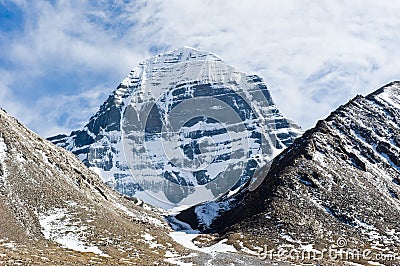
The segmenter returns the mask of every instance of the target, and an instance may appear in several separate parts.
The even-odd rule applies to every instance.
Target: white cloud
[[[111,90],[107,87],[97,86],[91,89],[81,90],[67,94],[54,96],[44,96],[30,103],[29,99],[23,99],[14,93],[10,84],[16,84],[12,80],[12,74],[0,70],[0,77],[2,77],[2,81],[0,84],[0,97],[1,103],[0,107],[7,111],[11,115],[16,117],[24,124],[29,126],[29,128],[41,134],[42,136],[47,137],[63,133],[69,134],[72,129],[80,128],[87,123],[89,117],[95,113],[100,105],[104,102]]]
[[[132,1],[104,0],[95,2],[59,1],[54,6],[43,0],[23,5],[28,23],[25,32],[20,36],[12,38],[7,55],[16,67],[11,73],[14,77],[14,83],[8,83],[12,88],[23,72],[24,77],[40,84],[55,70],[74,75],[81,72],[78,83],[82,86],[73,90],[61,91],[34,99],[40,115],[29,122],[41,133],[52,132],[59,127],[70,130],[78,116],[71,110],[65,126],[54,122],[41,124],[43,110],[50,110],[52,101],[56,99],[68,105],[79,98],[65,96],[83,97],[85,91],[93,91],[97,86],[114,88],[137,62],[148,57],[150,50],[172,48],[188,45],[219,54],[227,62],[248,73],[256,73],[265,79],[279,108],[288,116],[307,129],[339,105],[346,102],[358,93],[366,94],[395,79],[399,79],[400,57],[398,50],[400,22],[400,3],[385,1],[305,1],[290,0],[272,1],[206,0]],[[61,108],[54,111],[52,121],[57,121],[56,116],[62,114]],[[0,97],[0,105],[4,105],[5,98]],[[91,82],[84,82],[85,78]]]
[[[13,42],[10,53],[12,60],[21,64],[22,67],[38,70],[43,70],[56,66],[59,71],[71,71],[77,67],[88,68],[92,71],[122,71],[127,72],[134,65],[133,61],[147,54],[138,54],[134,49],[130,49],[126,43],[114,39],[118,32],[111,32],[104,29],[102,25],[91,22],[89,18],[91,8],[87,3],[76,1],[59,1],[57,5],[52,5],[48,2],[44,1],[35,1],[33,6],[26,7],[27,16],[29,20],[25,34]],[[46,75],[42,71],[40,74]]]
[[[325,116],[336,107],[359,93],[366,93],[398,77],[400,73],[390,66],[400,58],[397,48],[400,38],[398,34],[400,20],[397,15],[400,10],[399,4],[370,1],[246,1],[166,1],[153,4],[162,8],[154,16],[155,27],[159,27],[159,32],[150,37],[161,43],[166,43],[172,47],[181,45],[186,42],[206,50],[214,51],[227,61],[248,72],[255,72],[264,77],[273,92],[273,96],[283,112],[305,127],[310,127],[316,120]]]
[[[0,86],[0,95],[1,103],[0,107],[9,112],[11,112],[15,115],[21,114],[17,111],[22,109],[18,102],[13,100],[12,95],[12,91],[9,86],[10,80],[11,80],[11,76],[8,72],[0,70],[0,75],[1,79]]]
[[[35,106],[31,107],[29,111],[34,112],[35,116],[30,123],[35,130],[40,130],[42,135],[48,137],[63,133],[68,134],[70,133],[71,129],[77,129],[83,127],[88,122],[89,118],[97,111],[99,106],[104,102],[110,92],[110,88],[97,86],[91,89],[81,91],[71,95],[61,95],[56,98],[54,97],[43,97],[38,100]],[[52,127],[42,127],[43,123],[49,123]]]

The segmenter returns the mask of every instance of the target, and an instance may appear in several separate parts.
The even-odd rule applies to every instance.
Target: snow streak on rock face
[[[74,152],[83,162],[97,172],[110,185],[120,192],[132,196],[134,195],[152,204],[167,208],[182,204],[191,205],[202,201],[211,200],[230,190],[236,189],[248,181],[259,166],[264,164],[286,147],[290,145],[301,132],[298,126],[281,115],[274,104],[267,88],[258,76],[249,76],[228,65],[215,55],[190,48],[183,48],[153,57],[137,66],[123,81],[82,130],[72,132],[70,136],[57,136],[49,139],[54,143]]]
[[[0,163],[2,163],[5,159],[7,155],[7,147],[5,143],[4,144],[4,140],[1,136],[0,138]]]
[[[170,219],[176,225],[189,223],[194,230],[226,232],[233,240],[240,235],[248,248],[261,247],[265,244],[277,248],[286,246],[297,247],[307,244],[327,248],[341,238],[345,238],[350,248],[370,248],[375,251],[387,249],[400,251],[400,233],[398,224],[400,214],[400,82],[394,82],[365,97],[358,96],[345,105],[340,107],[326,119],[318,122],[315,128],[308,130],[272,162],[270,169],[258,178],[262,179],[256,189],[245,187],[233,196],[223,198],[217,202],[202,204],[184,211]]]

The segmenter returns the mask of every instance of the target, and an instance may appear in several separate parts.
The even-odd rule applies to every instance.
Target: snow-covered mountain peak
[[[138,64],[122,81],[119,88],[114,92],[115,98],[115,103],[119,106],[122,102],[122,98],[126,98],[133,91],[126,88],[131,87],[140,80],[141,82],[141,89],[151,93],[151,87],[157,86],[161,86],[163,90],[175,85],[189,81],[218,82],[224,82],[229,75],[229,81],[239,83],[245,75],[224,62],[215,54],[199,50],[185,45],[184,47],[160,54],[154,56]]]
[[[214,54],[189,47],[184,47],[172,51],[154,56],[137,65],[124,80],[122,84],[128,86],[139,79],[143,82],[147,80],[146,87],[148,88],[155,85],[160,86],[164,90],[169,87],[190,81],[205,82],[228,82],[243,83],[245,80],[245,74],[225,63],[221,58]]]
[[[184,47],[169,52],[154,56],[139,64],[127,76],[82,130],[72,132],[70,136],[58,136],[51,138],[53,142],[75,153],[83,161],[100,175],[108,184],[124,194],[138,197],[157,206],[168,207],[184,204],[189,205],[215,198],[230,189],[234,189],[244,184],[256,169],[292,143],[295,138],[301,134],[300,128],[291,121],[284,118],[276,107],[267,87],[259,76],[247,75],[224,62],[216,55],[188,47]]]
[[[221,58],[215,54],[204,51],[194,48],[188,46],[184,46],[184,47],[173,50],[165,53],[159,54],[153,57],[152,57],[145,61],[146,64],[151,63],[155,63],[155,62],[167,64],[176,63],[181,63],[189,61],[217,61],[222,62]]]

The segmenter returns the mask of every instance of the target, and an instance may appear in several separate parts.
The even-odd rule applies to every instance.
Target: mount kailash
[[[276,107],[266,86],[260,77],[253,75],[247,75],[223,62],[217,55],[186,47],[150,58],[133,69],[82,129],[73,132],[68,136],[62,134],[48,139],[55,144],[73,152],[86,165],[99,174],[108,185],[125,195],[137,197],[153,205],[168,208],[180,205],[191,205],[216,198],[227,192],[236,190],[248,181],[257,169],[269,161],[287,147],[302,133],[299,127],[291,121],[283,117]]]

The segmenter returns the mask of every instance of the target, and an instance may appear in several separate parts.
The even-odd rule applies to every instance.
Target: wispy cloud
[[[188,45],[219,54],[223,59],[245,72],[258,74],[264,78],[271,90],[274,98],[282,112],[306,128],[312,126],[316,120],[324,117],[333,109],[359,93],[365,94],[400,76],[400,54],[398,50],[400,23],[400,3],[381,1],[256,1],[160,0],[128,2],[115,0],[91,1],[39,1],[16,1],[17,12],[21,12],[23,26],[7,31],[0,26],[1,35],[0,42],[0,72],[8,74],[0,76],[0,82],[7,85],[7,94],[0,92],[0,106],[10,106],[8,99],[12,98],[15,103],[12,108],[15,115],[41,134],[70,130],[82,124],[101,101],[102,95],[110,92],[138,61],[160,51]],[[82,99],[87,103],[65,112],[65,106],[71,106]],[[26,120],[32,112],[32,106],[38,115]],[[0,7],[10,5],[0,0]],[[100,88],[101,93],[92,95]]]
[[[65,95],[61,95],[57,97],[51,96],[45,96],[40,98],[32,108],[35,111],[34,116],[31,120],[32,127],[41,129],[42,134],[46,136],[51,136],[62,133],[69,133],[72,129],[76,129],[82,127],[83,123],[87,123],[89,117],[95,113],[100,105],[104,102],[110,92],[110,88],[97,86],[83,91],[79,91],[75,94]],[[43,123],[49,123],[53,126],[42,128]]]

